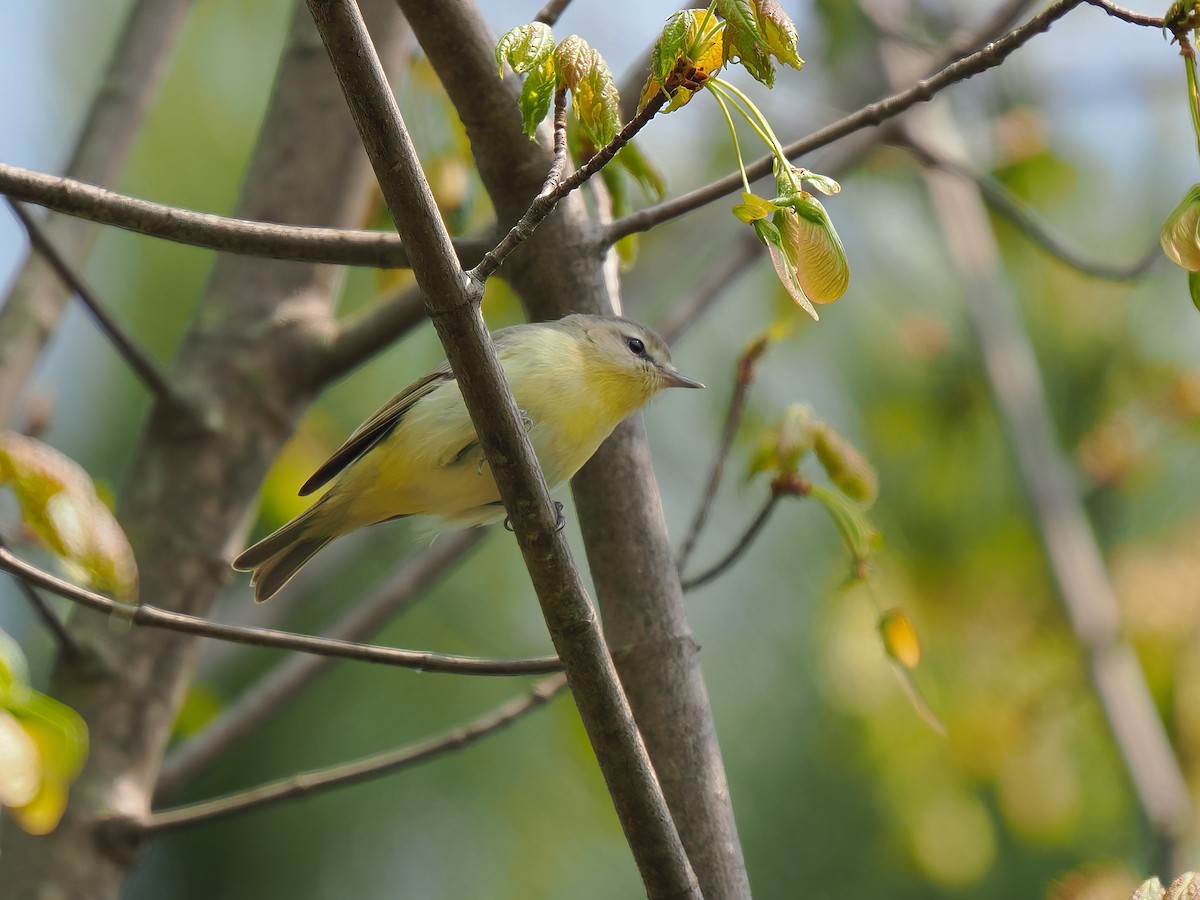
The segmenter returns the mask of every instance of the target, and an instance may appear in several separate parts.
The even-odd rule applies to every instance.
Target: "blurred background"
[[[766,497],[766,479],[746,477],[755,448],[795,401],[849,437],[877,467],[882,490],[869,516],[884,540],[866,582],[845,587],[852,563],[827,515],[813,501],[787,500],[735,568],[688,595],[753,887],[761,897],[1122,898],[1163,863],[1163,844],[1146,822],[1090,681],[1085,655],[1064,613],[969,321],[969,294],[912,155],[885,145],[841,177],[843,191],[825,203],[842,237],[853,273],[849,292],[813,325],[790,307],[764,252],[674,346],[676,363],[710,389],[662,398],[645,414],[672,534],[678,545],[704,485],[743,347],[770,327],[783,334],[764,358],[696,566],[729,548]],[[572,705],[562,697],[509,730],[416,770],[161,838],[138,865],[128,898],[626,898],[642,889]],[[1070,482],[1081,492],[1134,648],[1193,794],[1200,788],[1200,325],[1183,272],[1160,258],[1140,280],[1118,283],[1084,275],[1054,260],[1005,218],[991,218],[1003,266],[999,289],[1015,298],[1044,379]],[[1163,35],[1083,7],[990,72],[945,92],[971,167],[1006,187],[1087,260],[1130,266],[1156,246],[1162,220],[1198,178],[1181,60]],[[156,102],[115,190],[192,209],[229,214],[255,138],[290,12],[288,0],[196,0]],[[522,691],[523,682],[461,678],[341,664],[177,798],[194,800],[389,748],[448,728]],[[45,0],[6,6],[0,37],[0,160],[42,171],[61,172],[129,5],[115,0]],[[139,475],[127,468],[148,396],[75,306],[41,362],[26,403],[50,415],[42,438],[80,462],[103,487]],[[510,535],[495,528],[475,553],[377,641],[401,646],[498,657],[549,652],[537,605]],[[806,67],[782,72],[772,93],[736,73],[786,143],[888,92],[876,47],[882,31],[853,4],[789,2]],[[170,359],[214,258],[210,252],[104,229],[83,274],[158,359]],[[326,391],[265,484],[260,534],[301,510],[295,489],[359,421],[443,356],[431,329],[424,327]],[[244,575],[233,580],[214,617],[315,631],[430,540],[400,522],[346,539],[321,555],[278,602],[253,610]],[[642,237],[623,286],[627,314],[659,322],[749,230],[728,213],[731,196]],[[451,229],[468,234],[491,221],[461,130],[419,52],[397,90]],[[639,139],[676,194],[734,170],[732,146],[716,105],[706,96],[655,123]],[[621,80],[676,6],[663,0],[576,0],[554,31],[584,35]],[[281,658],[274,652],[216,644],[207,648],[180,729],[193,731]],[[946,731],[943,736],[917,713],[876,632],[878,610],[902,606],[919,633],[924,657],[911,677]],[[983,22],[991,5],[947,0],[915,7],[896,30],[935,52],[957,28]],[[0,585],[0,627],[19,639],[43,684],[51,647],[8,583]],[[341,307],[349,313],[408,276],[362,269],[349,274]],[[27,250],[12,217],[0,214],[0,277],[11,278]],[[538,3],[482,2],[496,33],[532,18]],[[516,299],[494,283],[484,307],[493,328],[521,319]],[[1195,824],[1175,840],[1175,862],[1200,869]],[[837,147],[800,162],[819,171]],[[744,132],[748,158],[762,155]]]

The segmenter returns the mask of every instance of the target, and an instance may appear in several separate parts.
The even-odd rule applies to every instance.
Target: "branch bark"
[[[648,447],[639,419],[624,423],[572,482],[591,571],[618,670],[704,895],[713,898],[747,898],[750,893],[722,760],[692,633],[687,622]],[[547,145],[529,142],[522,134],[515,79],[496,79],[493,54],[495,39],[471,0],[445,0],[436,4],[399,0],[418,38],[466,125],[479,170],[501,223],[517,221],[539,191],[552,159]],[[589,218],[577,192],[562,199],[546,222],[505,261],[505,277],[523,298],[532,318],[556,318],[572,312],[613,312],[603,272],[600,226]]]
[[[118,511],[140,561],[142,593],[172,611],[203,616],[227,576],[230,542],[240,543],[262,477],[286,435],[286,426],[310,399],[305,370],[328,330],[338,273],[326,267],[225,257],[219,260],[182,343],[171,380],[185,395],[203,398],[208,413],[202,430],[165,404],[156,403],[129,470],[134,474],[121,492]],[[103,815],[143,817],[148,811],[159,762],[197,650],[194,637],[140,628],[116,635],[104,617],[90,612],[73,617],[72,632],[105,659],[120,661],[110,677],[60,658],[52,677],[52,692],[83,715],[91,732],[91,752],[64,819],[54,834],[34,839],[6,826],[0,858],[0,880],[6,895],[39,900],[68,897],[116,898],[138,848],[101,839]],[[283,213],[298,222],[348,224],[362,219],[371,178],[353,127],[302,5],[295,16],[259,142],[247,174],[238,214],[255,219]],[[388,0],[368,0],[379,40],[389,49],[400,36],[400,22]]]
[[[459,265],[413,147],[354,0],[309,0],[309,6],[330,56],[394,221],[412,260],[413,272],[429,302],[429,313],[445,349],[499,490],[578,708],[650,898],[700,897],[695,879],[621,689],[591,605],[556,518],[556,513],[479,310],[483,286]],[[445,10],[453,4],[429,4],[434,10]]]

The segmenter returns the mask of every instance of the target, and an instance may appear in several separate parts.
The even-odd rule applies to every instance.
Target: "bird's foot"
[[[556,521],[555,532],[561,532],[566,525],[566,519],[563,510],[564,508],[562,503],[558,501],[554,501],[556,516]],[[506,516],[503,522],[503,527],[510,532],[514,531],[510,518]]]

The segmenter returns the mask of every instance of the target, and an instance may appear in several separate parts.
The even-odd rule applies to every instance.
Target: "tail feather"
[[[308,560],[336,536],[312,531],[314,514],[321,504],[318,504],[243,552],[233,562],[233,568],[243,571],[254,571],[250,582],[255,588],[255,602],[264,602],[280,590]]]

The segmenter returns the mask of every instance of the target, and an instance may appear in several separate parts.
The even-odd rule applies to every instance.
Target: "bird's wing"
[[[454,376],[448,363],[443,363],[394,397],[360,426],[301,487],[299,495],[304,497],[322,487],[394,430],[411,408],[421,399],[446,382],[454,380]]]

